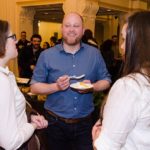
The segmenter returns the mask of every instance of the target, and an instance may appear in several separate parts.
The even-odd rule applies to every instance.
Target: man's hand
[[[30,65],[30,69],[33,70],[34,70],[35,66],[36,65]]]
[[[56,82],[59,89],[62,91],[66,90],[69,86],[70,85],[69,80],[70,80],[69,76],[65,75],[60,77],[59,77]]]
[[[90,89],[78,90],[78,92],[83,94],[91,92],[93,92],[93,89],[91,87]],[[86,83],[92,84],[91,83],[91,81],[89,80],[84,80],[81,82]]]

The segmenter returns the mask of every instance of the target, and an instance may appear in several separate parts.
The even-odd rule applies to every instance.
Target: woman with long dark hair
[[[116,81],[116,82],[111,89],[107,99],[103,114],[103,119],[101,126],[99,119],[93,128],[93,135],[94,145],[97,150],[150,150],[150,11],[143,11],[141,12],[137,12],[132,15],[128,18],[127,23],[123,27],[122,32],[123,42],[121,47],[125,54],[125,59],[123,73],[123,77]]]

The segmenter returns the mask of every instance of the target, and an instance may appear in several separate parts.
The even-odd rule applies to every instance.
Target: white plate
[[[72,88],[78,90],[86,90],[94,88],[93,87],[93,85],[89,83],[77,82],[78,83],[74,83],[69,86]]]

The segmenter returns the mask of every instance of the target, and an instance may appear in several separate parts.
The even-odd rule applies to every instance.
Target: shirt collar
[[[7,75],[9,75],[10,72],[8,67],[4,67],[6,68],[0,66],[0,72],[5,73]]]
[[[59,48],[60,52],[65,52],[63,46],[63,42],[60,44],[59,45],[58,50]],[[85,45],[85,44],[81,42],[80,45],[80,49],[78,50],[84,49]],[[56,46],[57,46],[57,45],[56,44]]]

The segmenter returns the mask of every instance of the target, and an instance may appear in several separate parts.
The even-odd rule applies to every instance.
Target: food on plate
[[[79,82],[80,86],[87,88],[90,88],[91,86],[88,82],[88,84],[83,82]]]
[[[72,88],[82,90],[87,89],[89,89],[93,88],[93,85],[89,83],[79,82],[75,83],[74,83],[69,86]]]

